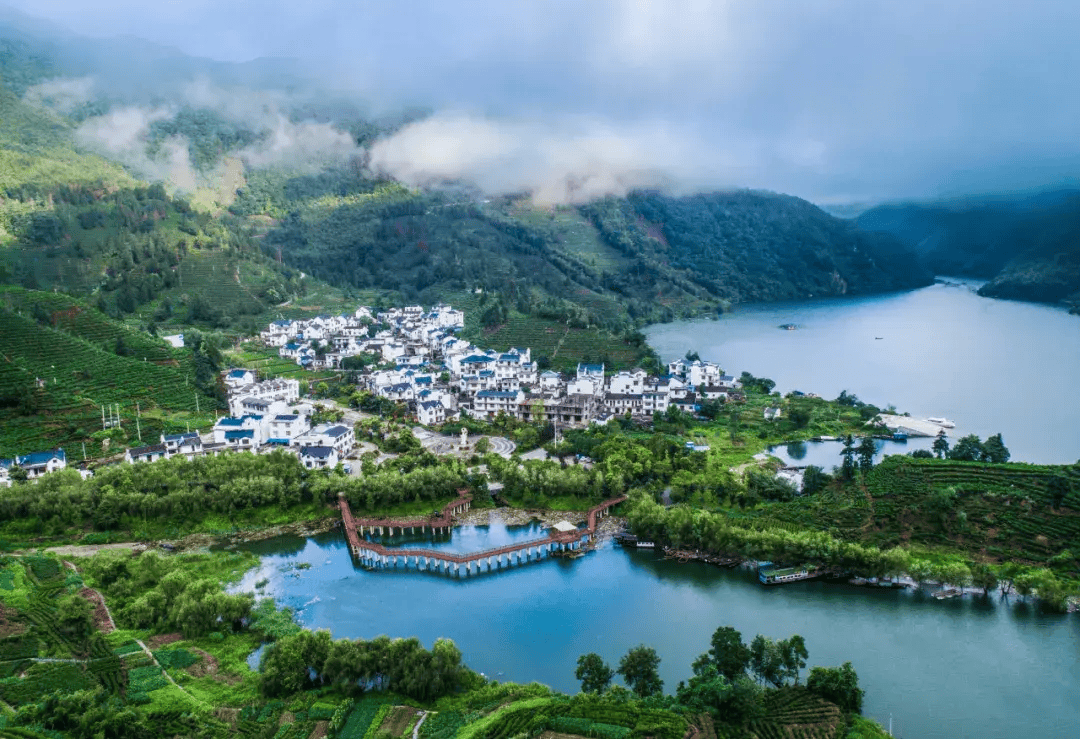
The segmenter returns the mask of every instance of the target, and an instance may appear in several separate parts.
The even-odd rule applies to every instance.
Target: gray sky
[[[494,191],[530,188],[553,201],[662,182],[681,190],[743,185],[787,192],[824,203],[1034,187],[1080,173],[1080,1],[801,0],[524,1],[207,0],[161,3],[130,0],[6,0],[11,6],[90,35],[131,34],[219,60],[243,61],[262,56],[292,56],[312,61],[330,85],[352,91],[381,108],[421,104],[437,113],[375,149],[375,163],[409,182],[462,175]]]

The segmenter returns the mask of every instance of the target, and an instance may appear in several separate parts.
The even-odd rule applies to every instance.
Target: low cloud
[[[67,114],[93,99],[96,84],[91,76],[76,78],[59,78],[43,82],[28,88],[24,95],[24,101],[32,105],[51,109],[61,113]]]
[[[122,163],[142,179],[166,182],[179,191],[192,191],[200,185],[200,177],[191,163],[188,141],[181,136],[166,137],[152,156],[148,151],[150,127],[156,121],[170,118],[175,114],[171,109],[130,106],[116,109],[105,115],[87,119],[75,130],[76,141],[85,148]]]
[[[330,124],[311,121],[293,122],[279,112],[272,127],[259,142],[240,151],[238,155],[248,167],[259,168],[274,166],[284,166],[304,170],[317,170],[330,164],[342,162],[362,154],[349,133],[338,130]]]
[[[778,141],[710,135],[664,121],[617,123],[594,117],[569,117],[557,122],[496,118],[457,113],[437,115],[411,124],[371,147],[370,167],[414,187],[466,181],[489,194],[527,193],[539,204],[583,203],[604,196],[624,196],[633,189],[656,187],[675,193],[742,187],[768,187],[772,175],[782,168],[815,166],[825,154],[824,143],[811,139],[794,137]]]

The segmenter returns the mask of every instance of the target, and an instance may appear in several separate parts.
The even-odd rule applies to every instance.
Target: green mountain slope
[[[216,381],[211,366],[199,367],[200,359],[190,349],[174,350],[164,342],[110,319],[86,303],[56,294],[7,288],[0,291],[0,441],[0,457],[47,447],[68,446],[68,453],[102,427],[102,405],[117,404],[130,439],[136,438],[135,415],[141,411],[140,427],[144,439],[154,441],[162,430],[170,432],[209,423],[219,402],[209,391]],[[88,456],[97,456],[101,448],[87,449]]]
[[[863,228],[890,233],[920,254],[929,267],[939,274],[976,277],[990,280],[979,292],[987,296],[1047,302],[1080,301],[1080,194],[1074,191],[1049,191],[1040,193],[1009,196],[991,196],[954,202],[893,204],[876,207],[859,216],[858,221]]]
[[[392,290],[405,301],[435,299],[457,291],[478,289],[496,293],[519,312],[582,324],[616,328],[713,310],[727,303],[884,291],[929,284],[930,276],[890,237],[867,234],[797,198],[761,193],[737,192],[678,198],[643,192],[624,200],[608,199],[584,206],[538,209],[519,198],[476,199],[452,193],[424,193],[342,172],[337,180],[296,178],[275,184],[276,196],[265,192],[269,184],[239,198],[234,210],[245,214],[259,209],[259,204],[291,201],[295,208],[265,237],[264,248],[296,267],[338,285]]]

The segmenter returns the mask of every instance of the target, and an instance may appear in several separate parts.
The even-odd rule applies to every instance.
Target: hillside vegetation
[[[1074,191],[1049,191],[1038,194],[974,198],[954,202],[908,203],[879,206],[860,215],[856,221],[864,228],[893,235],[918,253],[937,274],[974,277],[989,280],[978,292],[984,296],[1048,302],[1080,302],[1080,194]]]

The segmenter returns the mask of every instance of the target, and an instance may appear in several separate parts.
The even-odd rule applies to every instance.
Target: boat
[[[945,418],[939,417],[928,417],[926,421],[945,428],[955,428],[955,423]]]
[[[760,583],[767,585],[777,585],[806,580],[814,579],[823,576],[823,572],[813,565],[805,565],[800,567],[776,568],[772,567],[760,568],[758,574]]]
[[[964,593],[960,588],[951,587],[936,591],[932,593],[933,597],[939,600],[960,596]]]
[[[614,536],[616,543],[624,547],[646,549],[655,549],[655,542],[651,541],[641,540],[635,535],[623,533],[619,533]]]
[[[908,433],[901,431],[895,431],[891,437],[893,441],[908,441]]]
[[[784,323],[778,327],[784,330],[792,331],[797,329],[797,325],[790,323]]]

